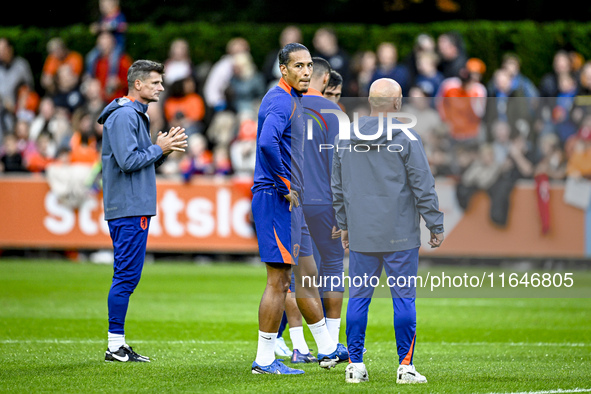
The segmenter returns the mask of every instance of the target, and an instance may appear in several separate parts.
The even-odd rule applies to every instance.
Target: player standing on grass
[[[150,120],[146,113],[149,103],[158,101],[163,88],[162,79],[164,68],[162,64],[147,60],[139,60],[134,62],[128,71],[128,95],[113,101],[104,109],[97,121],[103,125],[102,166],[104,211],[114,248],[114,274],[108,298],[109,327],[108,332],[108,349],[105,356],[105,361],[135,362],[150,362],[149,358],[135,353],[125,340],[124,325],[130,296],[138,285],[144,263],[150,218],[157,213],[155,168],[163,162],[167,155],[175,151],[183,152],[187,144],[187,137],[183,128],[173,126],[168,133],[159,133],[155,144],[152,143],[149,126]]]
[[[302,370],[292,369],[275,359],[274,351],[278,330],[284,309],[286,295],[291,281],[292,265],[295,273],[297,304],[308,325],[318,347],[318,361],[321,367],[330,368],[340,362],[348,361],[348,354],[344,346],[333,341],[327,329],[317,289],[303,287],[302,276],[316,276],[317,270],[312,255],[311,242],[300,204],[300,196],[303,192],[302,188],[303,142],[304,134],[301,96],[308,90],[313,64],[310,53],[306,47],[297,43],[286,44],[279,53],[280,70],[282,75],[278,85],[266,94],[260,106],[258,120],[256,162],[254,178],[252,210],[257,232],[261,260],[266,263],[267,283],[259,307],[259,326],[257,354],[252,366],[252,374],[302,374]]]
[[[402,95],[400,86],[395,80],[384,78],[372,83],[369,94],[371,114],[358,120],[358,131],[366,137],[372,138],[380,128],[379,122],[382,121],[382,134],[369,141],[352,132],[351,139],[336,139],[334,153],[332,177],[333,202],[344,248],[350,248],[349,277],[353,279],[349,283],[350,297],[347,309],[346,331],[350,362],[346,369],[346,381],[352,383],[368,381],[367,371],[363,361],[363,353],[369,306],[374,289],[370,284],[357,282],[352,278],[379,277],[384,266],[388,277],[405,278],[405,282],[397,281],[402,287],[390,287],[394,310],[394,324],[399,364],[397,372],[397,383],[427,383],[426,378],[417,372],[413,364],[416,335],[415,285],[408,278],[417,276],[420,239],[419,220],[421,216],[431,232],[430,246],[439,247],[443,241],[443,213],[439,211],[435,184],[420,137],[411,129],[394,129],[388,139],[388,113],[394,113],[400,109]],[[393,123],[401,124],[393,119]]]
[[[312,57],[314,67],[310,80],[309,88],[302,99],[306,129],[304,143],[304,183],[305,197],[302,202],[305,220],[312,238],[313,254],[322,283],[327,285],[319,288],[324,308],[327,328],[333,340],[338,344],[341,318],[342,300],[344,288],[341,283],[338,288],[331,288],[332,280],[324,281],[324,278],[336,277],[341,282],[344,252],[341,245],[340,234],[336,230],[337,225],[334,215],[330,182],[332,163],[332,154],[328,150],[320,151],[319,146],[326,144],[332,144],[338,131],[337,117],[326,117],[321,114],[322,109],[327,109],[340,111],[340,107],[322,96],[329,81],[331,70],[330,64],[324,58]],[[295,302],[291,294],[286,297],[286,311],[290,335],[293,345],[293,354],[290,355],[292,363],[308,363],[318,361],[311,354],[304,338],[302,320],[299,310],[290,305]],[[279,329],[279,336],[285,327],[283,319]]]

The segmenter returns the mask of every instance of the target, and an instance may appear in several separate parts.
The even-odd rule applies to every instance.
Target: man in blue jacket
[[[326,117],[321,114],[322,109],[330,109],[334,111],[341,111],[340,107],[323,96],[331,77],[331,66],[324,58],[312,57],[313,67],[308,90],[302,97],[303,117],[307,125],[304,140],[303,175],[305,192],[301,197],[304,216],[312,241],[312,251],[318,271],[319,283],[323,284],[318,288],[324,309],[326,326],[334,342],[338,344],[341,317],[342,301],[344,289],[343,285],[329,286],[334,282],[325,279],[335,277],[340,281],[343,271],[343,260],[344,252],[341,246],[340,236],[337,232],[332,203],[331,181],[332,153],[328,150],[320,150],[319,147],[333,142],[338,132],[339,125],[335,116]],[[311,354],[304,337],[301,314],[295,306],[296,300],[288,294],[286,298],[286,312],[279,329],[278,340],[288,322],[290,326],[289,330],[294,352],[290,355],[292,363],[306,363],[315,362],[316,358]],[[292,272],[292,284],[290,288],[295,292],[295,276]],[[285,341],[277,342],[285,346]]]
[[[393,117],[400,110],[402,93],[400,85],[392,79],[382,78],[371,84],[369,95],[371,113],[351,126],[349,138],[345,135],[336,136],[332,172],[333,205],[344,248],[350,248],[349,275],[350,300],[347,307],[346,330],[350,361],[346,369],[346,381],[352,383],[368,381],[368,373],[362,360],[369,305],[375,288],[365,278],[379,278],[384,267],[389,278],[403,277],[404,281],[396,281],[397,288],[389,282],[394,308],[394,324],[399,366],[397,372],[397,383],[427,383],[426,378],[415,370],[413,363],[416,335],[415,286],[418,268],[418,252],[420,244],[420,216],[431,233],[430,247],[439,247],[444,240],[443,214],[440,210],[434,181],[420,137],[411,129],[405,128]]]
[[[150,218],[156,215],[156,181],[155,168],[163,162],[168,154],[174,151],[184,152],[188,140],[183,128],[173,126],[168,133],[159,132],[155,144],[152,143],[147,112],[149,103],[158,101],[163,88],[162,79],[164,68],[162,64],[147,60],[137,60],[128,70],[128,95],[113,101],[104,109],[97,122],[104,125],[102,153],[104,214],[108,224],[114,248],[114,274],[108,298],[109,328],[108,333],[108,348],[104,361],[134,362],[150,362],[149,358],[135,353],[125,340],[124,325],[130,297],[139,282],[144,263]]]

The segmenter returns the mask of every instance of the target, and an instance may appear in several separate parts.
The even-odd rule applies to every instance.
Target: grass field
[[[415,365],[429,380],[428,385],[395,385],[396,354],[392,323],[391,299],[377,298],[372,301],[366,344],[368,350],[365,359],[371,381],[366,384],[349,385],[344,382],[344,364],[326,372],[315,365],[306,365],[304,376],[251,375],[250,367],[256,352],[257,310],[265,282],[264,268],[260,266],[233,264],[198,265],[186,263],[158,263],[146,266],[141,283],[132,297],[126,325],[126,339],[137,351],[153,358],[150,364],[105,363],[107,316],[106,298],[112,273],[111,266],[49,261],[36,261],[1,259],[0,264],[0,391],[50,392],[142,391],[175,392],[187,391],[210,392],[301,392],[328,393],[367,391],[413,393],[591,392],[591,301],[583,298],[519,298],[421,298],[417,300],[418,324]],[[316,348],[308,330],[309,346]],[[343,324],[340,340],[346,343]]]

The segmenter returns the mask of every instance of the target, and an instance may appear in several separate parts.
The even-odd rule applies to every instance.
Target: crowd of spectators
[[[434,176],[456,179],[458,202],[466,209],[475,190],[486,190],[491,197],[491,220],[502,227],[506,223],[510,192],[518,178],[527,178],[542,182],[565,179],[569,176],[591,178],[591,61],[585,62],[580,54],[561,50],[556,53],[547,73],[537,85],[521,72],[519,55],[504,53],[499,69],[487,71],[487,64],[467,53],[462,37],[452,31],[436,37],[421,33],[416,39],[411,53],[401,59],[395,42],[384,41],[374,49],[349,54],[343,50],[334,31],[323,27],[314,32],[311,49],[312,55],[325,58],[343,78],[343,97],[365,97],[372,82],[378,78],[389,77],[399,82],[404,93],[403,111],[415,114],[419,120],[416,129],[422,138]],[[27,59],[18,56],[8,38],[0,38],[0,172],[43,172],[54,161],[93,164],[100,162],[102,128],[96,121],[102,108],[114,98],[126,95],[126,73],[133,60],[125,50],[126,22],[116,0],[100,0],[102,19],[91,27],[96,36],[96,45],[84,55],[69,49],[60,37],[50,38],[40,80],[35,82]],[[277,49],[269,53],[259,70],[251,54],[248,40],[243,37],[232,38],[227,44],[225,55],[212,64],[195,64],[187,40],[179,38],[171,42],[165,65],[165,92],[159,103],[149,106],[152,131],[165,130],[172,126],[183,126],[189,136],[189,147],[184,154],[174,153],[158,171],[160,176],[188,181],[199,175],[233,175],[247,177],[253,174],[257,111],[261,99],[280,77],[277,56],[278,49],[289,42],[302,42],[302,34],[297,26],[287,26],[279,37]]]

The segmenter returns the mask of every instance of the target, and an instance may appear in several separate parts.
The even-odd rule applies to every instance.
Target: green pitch
[[[396,386],[394,374],[397,364],[392,322],[391,299],[377,298],[372,301],[366,344],[368,351],[365,357],[370,379],[368,384],[350,385],[344,382],[344,364],[328,372],[315,365],[304,365],[304,376],[251,375],[250,367],[256,352],[257,310],[265,282],[265,267],[235,264],[200,265],[173,263],[159,263],[146,266],[142,280],[131,300],[126,327],[126,338],[135,350],[152,358],[151,364],[105,363],[107,319],[106,299],[112,272],[111,266],[57,262],[34,262],[3,259],[0,263],[0,390],[24,392],[90,392],[114,390],[168,392],[192,391],[205,392],[301,392],[330,393],[358,391],[425,393],[591,392],[591,303],[589,299],[555,298],[538,299],[470,298],[421,298],[417,300],[418,324],[415,365],[430,381],[425,385]],[[582,280],[589,281],[591,274],[577,273]],[[307,330],[308,345],[315,348],[312,337]],[[344,323],[340,339],[345,342]]]

